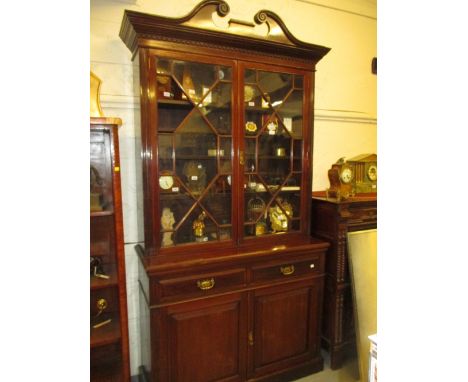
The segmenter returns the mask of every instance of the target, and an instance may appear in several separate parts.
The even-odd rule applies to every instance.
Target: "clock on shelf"
[[[327,198],[334,198],[338,200],[346,199],[354,195],[353,181],[355,177],[354,171],[352,166],[345,162],[344,158],[340,158],[328,171],[328,176],[330,184],[330,188],[326,192]]]
[[[172,176],[168,175],[161,175],[159,178],[159,183],[160,187],[164,190],[169,190],[174,184],[174,180]]]
[[[377,193],[377,154],[362,154],[347,160],[347,163],[354,169],[355,177],[354,175],[353,185],[355,193]]]

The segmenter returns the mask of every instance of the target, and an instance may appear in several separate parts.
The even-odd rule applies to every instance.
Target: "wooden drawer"
[[[374,205],[349,205],[349,215],[347,218],[348,230],[354,230],[365,229],[369,228],[368,226],[377,226],[377,207]]]
[[[318,254],[307,258],[291,260],[285,259],[276,262],[252,267],[252,282],[257,283],[282,280],[293,278],[323,274],[324,270],[324,260],[323,255]]]
[[[246,282],[246,273],[244,268],[239,268],[222,271],[204,272],[201,273],[161,279],[152,279],[157,292],[155,296],[159,295],[162,300],[170,299],[187,298],[223,292],[244,286]]]

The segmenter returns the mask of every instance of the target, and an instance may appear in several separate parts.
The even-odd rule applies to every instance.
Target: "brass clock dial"
[[[351,168],[349,167],[343,167],[340,174],[340,180],[345,184],[349,184],[353,178],[353,172]]]
[[[376,181],[377,179],[377,166],[375,165],[371,165],[368,167],[367,174],[368,178],[372,181]]]
[[[159,177],[159,183],[160,187],[164,190],[167,190],[171,188],[173,186],[174,182],[173,177],[169,175],[164,175]]]

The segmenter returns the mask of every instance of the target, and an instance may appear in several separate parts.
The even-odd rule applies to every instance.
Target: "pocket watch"
[[[172,176],[168,175],[163,175],[159,177],[159,183],[160,187],[164,190],[168,190],[169,189],[173,186],[174,182],[174,180]]]

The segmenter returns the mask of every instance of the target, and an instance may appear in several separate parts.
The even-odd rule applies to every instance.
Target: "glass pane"
[[[161,134],[158,136],[159,168],[159,172],[166,171],[173,171],[172,150],[172,134]]]
[[[287,200],[283,200],[281,197],[277,197],[268,210],[268,218],[267,223],[268,229],[273,233],[282,232],[286,232],[291,228],[292,207]]]
[[[193,103],[198,103],[207,94],[219,75],[219,69],[212,65],[199,63],[179,61],[174,61],[173,68],[173,74],[182,87],[183,92],[181,96],[182,99],[191,99]]]
[[[171,71],[172,61],[167,59],[158,59],[157,64],[157,74],[156,78],[157,86],[157,94],[159,100],[164,99],[174,99],[177,92],[180,99],[180,92],[178,87],[173,80],[171,75]]]
[[[245,124],[244,145],[245,154],[244,177],[244,236],[255,236],[300,230],[301,200],[303,129],[303,76],[289,74],[250,70],[244,72],[244,120]]]
[[[263,131],[258,140],[258,173],[264,178],[268,185],[281,185],[284,181],[291,171],[291,139],[282,126],[278,125],[276,121],[270,123],[274,124],[274,128],[269,128]],[[274,130],[274,134],[270,133]]]
[[[244,82],[247,83],[256,83],[256,72],[255,70],[247,69],[245,71]]]
[[[232,95],[231,83],[219,83],[206,95],[201,104],[203,106],[199,109],[207,118],[217,132],[222,135],[231,135],[231,93]]]
[[[245,235],[248,236],[259,236],[267,233],[266,229],[267,209],[266,210],[268,204],[271,199],[271,195],[267,191],[265,186],[260,179],[260,178],[254,175],[247,175],[245,178],[245,192],[244,207]]]
[[[265,218],[267,198],[265,194],[258,193],[254,193],[248,197],[245,201],[245,207],[244,205],[245,213],[245,220],[247,223],[251,223],[255,222],[261,218]]]
[[[280,191],[276,199],[280,204],[288,206],[288,210],[286,211],[291,213],[290,217],[300,217],[300,211],[301,213],[300,204],[300,191]],[[293,186],[287,186],[286,189],[287,190]]]
[[[302,140],[293,140],[293,171],[302,171]]]
[[[161,223],[161,232],[174,230],[177,225],[179,225],[183,218],[195,203],[195,199],[189,194],[187,189],[183,185],[181,181],[178,177],[173,177],[173,184],[171,187],[161,190],[160,194],[161,198],[161,218],[165,207],[173,213],[174,221],[172,226],[165,225]]]
[[[301,75],[295,75],[294,78],[294,87],[297,89],[302,89],[303,87],[303,76]]]
[[[292,173],[294,174],[290,175],[282,187],[282,191],[295,192],[300,192],[302,185],[302,173]]]
[[[244,171],[247,172],[255,172],[256,170],[256,139],[246,139],[245,142],[245,149],[244,147],[245,154]]]
[[[196,206],[186,218],[175,233],[175,236],[178,244],[188,243],[192,243],[196,242],[199,243],[218,240],[219,235],[217,226],[205,211],[198,206]]]
[[[292,89],[292,83],[293,77],[291,74],[277,73],[258,71],[258,77],[259,81],[258,82],[260,88],[266,96],[272,107],[276,107],[282,104],[287,95]]]
[[[231,154],[232,142],[231,138],[226,138],[222,137],[221,139],[220,137],[220,147],[219,152],[220,164],[219,173],[223,173],[224,174],[228,173],[232,173],[232,156]]]
[[[184,102],[178,101],[160,100],[158,103],[158,132],[174,132],[177,128],[187,117],[193,110],[193,106],[190,102],[186,101]]]
[[[232,195],[231,191],[232,169],[232,67],[176,60],[160,59],[157,61],[158,115],[159,184],[160,188],[161,242],[163,247],[187,243],[217,240],[230,240],[232,233]]]
[[[230,240],[232,235],[232,227],[221,227],[219,230],[219,240]]]
[[[215,222],[219,225],[229,225],[231,222],[231,203],[232,199],[231,184],[231,179],[227,176],[219,176],[210,188],[201,202],[203,206],[213,217]]]
[[[287,98],[282,105],[278,106],[278,113],[280,116],[284,126],[291,135],[296,138],[302,138],[303,120],[303,90],[294,90]]]
[[[246,85],[244,89],[244,106],[245,112],[244,116],[245,126],[245,136],[254,136],[259,134],[263,127],[267,122],[272,114],[273,110],[268,103],[265,97],[257,86]]]
[[[227,81],[231,81],[232,79],[232,70],[230,67],[220,66],[216,68],[217,70],[217,78],[220,80]]]
[[[112,166],[110,160],[111,156],[110,147],[110,136],[108,132],[100,131],[91,131],[90,136],[90,208],[91,212],[96,212],[106,210],[113,210],[112,176],[111,170]]]
[[[296,219],[291,221],[291,231],[300,231],[301,227],[300,226],[300,219]]]

